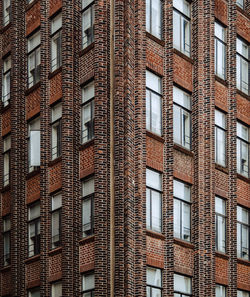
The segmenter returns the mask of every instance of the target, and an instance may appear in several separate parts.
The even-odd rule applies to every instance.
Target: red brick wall
[[[174,245],[174,268],[175,272],[191,275],[193,275],[194,264],[194,260],[193,255],[194,257],[194,252],[192,249],[175,244]]]
[[[155,266],[156,267],[163,268],[164,266],[164,241],[161,239],[156,238],[149,236],[146,237],[147,255],[147,265]]]
[[[61,168],[62,164],[63,163],[59,162],[49,168],[49,191],[52,192],[53,192],[61,188],[62,184],[61,173]]]
[[[3,296],[7,295],[11,293],[12,285],[11,274],[11,270],[7,271],[5,271],[1,273],[1,296]]]
[[[7,192],[2,193],[1,198],[2,196],[2,216],[9,214],[11,210],[11,195],[10,191],[5,191]]]
[[[62,255],[60,252],[49,257],[49,281],[55,281],[61,278],[62,276]]]
[[[223,285],[227,285],[228,283],[228,260],[217,257],[215,259],[215,279],[216,283],[223,284]]]
[[[54,103],[56,101],[62,97],[62,75],[60,71],[57,75],[53,76],[50,80],[50,104]]]
[[[80,57],[79,61],[80,73],[79,72],[80,78],[80,82],[82,83],[86,81],[94,76],[94,50],[92,49],[84,55]]]
[[[146,53],[147,57],[146,62],[147,60],[147,67],[162,75],[163,75],[163,47],[149,38],[147,38],[147,48]]]
[[[229,110],[228,109],[228,105],[227,96],[228,90],[226,86],[222,84],[217,81],[215,81],[215,105],[225,111]]]
[[[247,124],[250,125],[250,101],[238,94],[237,95],[237,118],[241,120]]]
[[[147,166],[159,171],[163,171],[163,151],[164,147],[163,143],[160,142],[148,136],[146,138],[147,156]]]
[[[41,101],[40,92],[40,88],[38,88],[35,90],[26,97],[26,118],[27,120],[33,116],[40,112],[40,99]]]
[[[79,247],[79,259],[80,271],[83,272],[94,269],[94,259],[95,255],[94,250],[94,241],[85,243]]]
[[[238,277],[237,281],[238,285],[238,288],[248,291],[250,291],[250,266],[245,265],[241,264],[238,263]]]
[[[174,54],[173,58],[174,72],[173,71],[174,82],[175,82],[185,88],[190,91],[192,91],[193,86],[192,85],[192,64],[179,56],[180,55]]]
[[[215,194],[223,197],[227,197],[228,193],[228,175],[225,173],[219,170],[215,170]]]
[[[39,285],[40,281],[40,260],[38,260],[31,263],[27,264],[26,265],[26,287],[29,288],[34,287]]]
[[[237,202],[249,208],[250,208],[250,184],[240,179],[238,179],[237,182]]]
[[[237,12],[237,33],[243,38],[249,42],[250,42],[250,22],[248,18],[247,20],[247,17],[243,15],[238,11]]]
[[[81,151],[80,152],[80,178],[82,178],[94,172],[94,147],[93,145]]]
[[[31,203],[40,198],[40,174],[38,174],[27,180],[26,187],[26,202],[27,204]]]
[[[9,108],[8,110],[3,113],[2,116],[2,136],[3,136],[10,132],[11,128],[11,113]]]
[[[227,12],[228,14],[227,9],[227,5],[226,1],[222,0],[215,0],[215,17],[219,20],[226,25],[228,24],[228,20],[227,19],[228,17]]]
[[[26,35],[28,35],[38,27],[39,27],[40,23],[40,1],[39,1],[36,3],[27,11],[26,16]]]
[[[50,10],[49,15],[50,13],[50,17],[52,15],[58,10],[62,7],[62,0],[50,0],[49,4]]]
[[[194,171],[193,165],[193,161],[192,157],[181,152],[177,150],[174,150],[174,176],[177,178],[187,182],[192,183],[193,181],[193,169]]]
[[[2,45],[2,51],[1,55],[3,56],[7,54],[11,49],[11,42],[10,44],[11,38],[11,28],[8,28],[2,35],[2,41],[1,39]]]

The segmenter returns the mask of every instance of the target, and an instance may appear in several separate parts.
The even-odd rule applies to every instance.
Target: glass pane
[[[11,69],[11,56],[7,57],[5,60],[4,58],[3,65],[3,71],[4,73]]]
[[[159,192],[151,191],[152,203],[152,229],[158,232],[161,232],[161,195]]]
[[[91,199],[92,198],[83,200],[82,207],[82,217],[83,231],[87,231],[91,229],[91,214],[92,216],[91,209]]]
[[[33,206],[29,207],[29,220],[32,220],[36,218],[40,217],[40,204],[36,204]]]
[[[54,283],[56,284],[52,284],[52,297],[62,297],[62,284],[60,283]]]
[[[236,55],[236,74],[237,88],[240,89],[241,89],[241,57],[238,55]]]
[[[220,39],[220,40],[225,41],[225,28],[219,24],[220,23],[215,22],[215,36]]]
[[[249,297],[249,295],[250,297],[249,292],[237,290],[237,297]]]
[[[174,237],[179,238],[181,237],[181,201],[180,201],[176,199],[174,199]]]
[[[242,258],[247,259],[249,259],[249,227],[244,225],[242,225]]]
[[[10,230],[11,226],[11,222],[10,217],[6,217],[8,218],[4,218],[3,221],[3,231],[5,232]]]
[[[237,38],[236,49],[237,47],[237,52],[243,56],[247,59],[248,59],[248,47],[246,43],[241,40],[242,39]]]
[[[150,21],[151,17],[150,12],[151,11],[150,4],[150,0],[146,0],[146,31],[149,32],[150,32]]]
[[[160,135],[161,135],[161,97],[153,93],[151,95],[151,103],[152,111],[151,109],[152,117],[151,119],[152,123],[152,131]]]
[[[179,106],[175,105],[173,107],[173,121],[173,130],[174,142],[180,144],[181,144],[181,130],[182,126],[181,119],[181,108]]]
[[[82,0],[82,9],[83,9],[89,5],[91,3],[95,1],[93,0]]]
[[[219,214],[225,215],[226,213],[226,209],[225,200],[222,199],[218,197],[215,197],[215,212]]]
[[[30,131],[30,166],[40,166],[40,131]]]
[[[150,229],[151,229],[151,197],[150,199],[151,195],[151,191],[150,189],[146,189],[146,220],[147,228]]]
[[[190,95],[180,89],[176,87],[173,87],[173,98],[174,102],[175,102],[189,110],[191,109],[191,100]]]
[[[190,187],[187,185],[177,180],[174,180],[174,196],[186,201],[190,201],[191,200]]]
[[[244,93],[248,94],[249,88],[249,62],[243,59],[241,59],[241,76],[242,82],[241,80],[242,89],[241,89]]]
[[[52,213],[52,241],[54,242],[59,240],[60,228],[60,215],[59,211],[56,211]]]
[[[152,34],[159,38],[160,40],[161,36],[161,0],[154,0],[150,3],[152,3],[151,22],[152,20]]]
[[[159,269],[151,267],[147,267],[147,285],[158,286],[156,287],[161,287],[161,269]]]
[[[61,118],[62,116],[62,103],[60,103],[58,104],[51,109],[52,122],[53,122]]]
[[[241,173],[246,176],[248,176],[249,166],[248,168],[249,164],[249,145],[246,143],[242,141],[241,144]]]
[[[180,42],[181,38],[181,34],[180,21],[181,18],[179,14],[175,10],[173,13],[173,45],[175,49],[181,50]]]
[[[34,289],[36,290],[32,290],[29,294],[29,297],[40,297],[40,290],[38,289]]]
[[[5,152],[11,148],[11,136],[10,135],[6,137],[3,139],[3,151]]]
[[[174,274],[174,290],[180,292],[188,294],[191,294],[191,278],[181,275],[178,274]]]
[[[58,15],[54,18],[52,19],[51,24],[51,34],[55,33],[58,30],[62,27],[62,15],[60,14]]]
[[[94,289],[95,282],[94,277],[94,273],[90,274],[83,275],[82,280],[82,291],[91,290],[89,289]]]
[[[84,103],[93,98],[94,98],[95,93],[94,88],[94,81],[91,82],[84,87],[82,89],[82,103]]]
[[[237,255],[240,259],[241,257],[241,224],[237,223]]]
[[[161,174],[155,171],[151,170],[147,168],[146,171],[146,184],[147,186],[158,190],[161,191],[162,187],[162,185]]]
[[[218,251],[225,252],[226,245],[225,242],[225,237],[226,225],[225,218],[220,216],[217,216],[217,243]]]
[[[147,130],[151,130],[151,111],[150,113],[151,109],[151,91],[147,90],[146,91],[146,128]]]
[[[225,45],[219,41],[217,39],[216,46],[217,44],[216,66],[217,64],[216,74],[220,77],[225,78]]]
[[[226,288],[224,286],[220,285],[216,285],[216,297],[226,297]]]
[[[215,125],[216,125],[224,129],[226,129],[226,115],[218,110],[215,110]]]
[[[40,44],[40,31],[31,36],[28,40],[28,52],[32,51],[35,48]]]
[[[182,112],[182,119],[183,123],[182,126],[183,130],[182,133],[183,137],[182,141],[182,145],[189,149],[190,149],[191,143],[191,120],[190,113],[184,110]]]
[[[238,122],[237,123],[237,136],[247,141],[248,141],[248,134],[249,130],[248,127]]]
[[[84,197],[94,193],[94,178],[91,178],[87,180],[82,183],[82,196]]]
[[[161,297],[161,289],[152,288],[152,297]]]
[[[62,197],[61,193],[58,194],[52,197],[52,210],[54,210],[60,208],[61,208],[62,204]]]
[[[183,0],[173,0],[173,6],[187,16],[190,17],[190,5],[187,1]]]
[[[184,18],[182,18],[183,34],[182,32],[183,36],[183,43],[182,45],[183,51],[186,55],[190,56],[190,22]]]
[[[161,94],[161,78],[153,73],[149,71],[146,71],[146,87],[160,94]]]
[[[190,205],[185,203],[182,203],[182,239],[189,241],[190,241]]]

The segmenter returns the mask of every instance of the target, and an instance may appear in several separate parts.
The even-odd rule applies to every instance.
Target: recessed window
[[[81,137],[82,143],[84,143],[94,138],[94,95],[95,97],[94,81],[93,81],[88,84],[82,88],[82,125]]]
[[[29,172],[31,172],[40,166],[40,117],[38,117],[30,122],[28,125],[28,148],[29,148],[28,152],[29,156],[28,158],[29,164]]]
[[[95,281],[94,273],[92,271],[91,273],[87,273],[83,275],[82,276],[82,292],[81,296],[84,297],[94,297]]]
[[[160,0],[147,0],[146,3],[146,31],[153,35],[160,39],[161,39],[162,35],[162,1]]]
[[[226,201],[218,197],[215,197],[215,213],[216,233],[216,250],[220,252],[225,253],[226,251]]]
[[[10,216],[7,216],[3,218],[3,262],[4,266],[10,265],[11,261],[10,254],[10,241],[11,223]]]
[[[5,26],[10,23],[11,9],[11,0],[3,0],[3,26]]]
[[[83,237],[91,236],[94,232],[94,177],[91,178],[86,180],[82,182],[82,231]]]
[[[62,15],[60,14],[58,15],[52,19],[51,24],[51,72],[52,72],[59,68],[62,64],[61,50],[62,50],[61,44],[62,42],[62,35],[61,31],[62,25]]]
[[[249,248],[250,220],[250,214],[249,210],[240,206],[237,206],[237,254],[238,258],[243,258],[241,259],[249,260]]]
[[[216,284],[216,297],[226,297],[226,288],[225,286]]]
[[[246,8],[245,7],[245,0],[236,0],[236,4],[242,9]]]
[[[174,0],[173,3],[174,10],[173,13],[173,42],[174,48],[175,48],[183,53],[188,56],[190,56],[191,52],[191,42],[190,33],[191,29],[190,20],[191,10],[190,3],[184,0]]]
[[[61,156],[61,144],[62,124],[62,119],[61,121],[62,113],[62,104],[60,103],[51,108],[51,119],[52,121],[51,125],[52,135],[51,133],[52,139],[51,151],[52,161],[60,156]]]
[[[28,39],[28,88],[32,87],[34,85],[40,81],[40,31],[37,32],[30,37]]]
[[[226,167],[226,115],[223,113],[217,110],[215,110],[215,163],[224,167]]]
[[[60,282],[55,282],[57,283],[53,283],[51,287],[51,297],[62,297],[62,283]]]
[[[189,277],[178,274],[174,274],[174,297],[184,297],[191,296],[192,294],[191,278]]]
[[[238,38],[237,39],[237,44],[236,48],[237,52],[236,58],[237,66],[237,73],[236,71],[237,77],[237,88],[243,92],[248,95],[249,93],[249,48],[247,43],[242,40]]]
[[[51,204],[51,211],[52,211],[51,215],[52,229],[51,236],[52,236],[51,240],[52,244],[52,248],[55,248],[60,246],[61,244],[61,215],[62,201],[62,197],[60,192],[52,197]]]
[[[149,71],[146,71],[146,122],[146,126],[147,130],[159,135],[162,135],[162,80],[160,77]]]
[[[3,106],[7,106],[9,103],[10,99],[11,87],[10,89],[11,79],[11,56],[8,56],[7,58],[3,60],[3,68],[2,85],[2,98]]]
[[[3,186],[5,186],[9,185],[10,181],[10,160],[11,142],[11,137],[9,134],[7,137],[3,138]]]
[[[147,297],[161,297],[162,295],[162,274],[161,269],[159,269],[151,267],[147,267]]]
[[[146,185],[147,187],[146,192],[146,196],[147,204],[146,202],[147,218],[147,229],[152,230],[157,232],[161,232],[162,230],[162,175],[159,173],[155,171],[148,169],[146,171]]]
[[[237,297],[250,297],[250,293],[246,291],[238,290],[237,291]]]
[[[174,181],[174,236],[177,238],[184,239],[182,240],[190,241],[191,237],[191,195],[190,186],[182,182],[175,180]]]
[[[249,177],[249,129],[247,126],[237,122],[237,172],[242,175],[248,177]]]
[[[216,22],[215,23],[215,74],[221,78],[224,79],[226,78],[226,30],[223,26]]]
[[[39,288],[30,289],[28,292],[28,297],[40,297],[40,288],[38,287]]]
[[[92,0],[82,0],[82,48],[84,49],[94,41],[94,1]]]
[[[188,149],[192,148],[191,147],[191,100],[190,95],[180,89],[174,86],[173,91],[173,99],[174,103],[173,107],[174,119],[173,126],[174,130],[173,135],[174,133],[174,142]]]
[[[29,243],[28,249],[28,253],[29,257],[33,256],[40,253],[40,203],[36,203],[28,208],[28,232],[29,238],[28,245]]]

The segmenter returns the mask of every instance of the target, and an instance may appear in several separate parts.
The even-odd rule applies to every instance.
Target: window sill
[[[61,66],[55,70],[54,71],[49,73],[48,78],[49,79],[53,78],[55,76],[59,73],[62,72],[62,66]]]
[[[10,270],[11,268],[11,264],[10,264],[6,266],[3,266],[0,270],[2,272],[6,272]]]
[[[163,137],[152,132],[148,130],[146,130],[146,135],[154,139],[159,141],[160,142],[164,143],[164,138]]]
[[[194,249],[194,244],[192,244],[192,243],[178,238],[174,238],[174,243],[184,247]]]
[[[191,151],[182,146],[175,143],[174,144],[173,149],[174,147],[174,149],[179,151],[185,153],[185,154],[193,157],[194,155],[195,154]]]
[[[29,264],[40,260],[40,254],[39,254],[32,256],[24,261],[26,263],[24,264]]]
[[[237,178],[238,178],[248,183],[250,183],[250,178],[244,176],[238,173],[237,174]]]
[[[40,0],[35,0],[31,2],[32,3],[27,4],[26,9],[25,8],[26,12],[30,9],[38,2],[40,2]]]
[[[49,165],[49,167],[53,166],[58,163],[62,161],[62,156],[57,157],[56,159],[49,161],[48,167]]]
[[[179,56],[192,64],[194,63],[193,59],[189,57],[180,51],[175,48],[173,48],[173,53],[177,54]]]
[[[216,256],[220,258],[228,260],[229,258],[229,256],[225,253],[221,253],[223,252],[216,251],[215,253],[215,257]]]
[[[249,18],[249,14],[243,9],[237,5],[236,6],[237,11],[238,11],[246,17]]]
[[[80,51],[79,55],[80,57],[87,53],[88,52],[92,49],[94,48],[94,42],[93,42],[85,48]]]
[[[227,87],[228,87],[228,82],[224,79],[220,77],[215,74],[215,80]]]
[[[11,108],[10,102],[7,106],[3,106],[3,102],[1,102],[2,106],[1,112],[2,114],[7,111],[7,110]]]
[[[146,31],[146,36],[150,39],[154,41],[162,46],[166,45],[165,44],[165,42],[161,39],[158,38],[150,33]]]
[[[250,101],[250,96],[238,89],[237,90],[237,94],[238,94],[247,99]]]
[[[55,254],[60,254],[62,251],[62,246],[55,248],[49,251],[48,254],[50,256],[57,255]]]
[[[146,231],[146,235],[151,236],[149,237],[153,237],[155,238],[164,240],[166,239],[165,235],[164,235],[161,233],[160,233],[150,230],[147,229]]]
[[[3,26],[0,31],[0,34],[2,34],[8,30],[11,26],[11,20],[7,25]]]
[[[90,140],[80,145],[79,151],[80,150],[81,151],[93,145],[94,145],[94,138]]]
[[[215,163],[215,169],[219,170],[227,174],[229,173],[228,168],[224,167],[221,165]]]
[[[250,261],[248,260],[243,259],[239,258],[237,258],[237,262],[240,264],[241,264],[245,265],[250,266]]]
[[[87,243],[94,242],[95,238],[95,235],[91,235],[89,236],[84,238],[80,240],[79,241],[79,245],[83,245]]]
[[[39,168],[34,170],[26,175],[26,180],[27,180],[39,174],[40,172],[40,166]]]
[[[37,89],[41,86],[41,82],[40,81],[36,83],[36,84],[29,88],[25,91],[25,95],[27,96],[31,93]]]

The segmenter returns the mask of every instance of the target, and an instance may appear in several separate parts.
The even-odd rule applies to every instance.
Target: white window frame
[[[215,240],[216,244],[216,251],[223,253],[226,253],[227,243],[226,237],[227,219],[227,214],[226,216],[227,210],[226,205],[226,201],[220,197],[216,196],[215,197],[215,218],[216,236]],[[224,223],[224,228],[222,231],[223,225]],[[219,207],[222,206],[222,209]]]
[[[239,205],[237,207],[237,254],[238,258],[244,259],[249,261],[250,259],[250,210],[246,208]],[[247,218],[248,222],[244,222],[238,215],[244,213],[241,211],[245,211],[247,215]],[[245,242],[246,246],[243,246],[243,241],[244,241],[243,237],[243,233],[242,230],[245,229],[245,234],[247,234],[248,238],[245,238]]]
[[[192,278],[187,276],[176,273],[174,273],[174,297],[183,297],[192,296]]]
[[[86,179],[82,181],[82,236],[85,237],[90,236],[94,234],[94,176],[91,177]],[[84,217],[85,209],[87,205],[90,207],[90,211],[88,216],[86,219],[85,215]]]
[[[28,38],[27,42],[28,46],[27,48],[28,56],[28,88],[30,88],[34,85],[40,81],[40,65],[41,61],[40,52],[40,47],[41,39],[40,31],[38,31]]]
[[[62,15],[61,13],[57,15],[51,20],[51,72],[52,72],[61,67],[62,63]]]
[[[10,181],[10,170],[11,166],[10,162],[11,154],[11,135],[7,135],[7,136],[3,138],[3,185],[4,187],[8,185],[9,185]]]
[[[250,133],[249,128],[248,126],[239,122],[237,122],[237,172],[242,175],[246,177],[249,177],[249,159],[250,155],[249,151],[250,147],[249,136]],[[245,148],[247,156],[246,155],[247,159],[244,159],[242,155],[242,152],[244,148]],[[246,138],[243,134],[242,136],[242,131],[245,130],[246,132]]]
[[[94,21],[95,15],[94,4],[94,0],[82,0],[82,49],[86,48],[88,46],[92,43],[94,42]],[[90,17],[90,21],[85,28],[85,20],[87,16]],[[87,15],[90,14],[90,16]]]
[[[226,113],[222,112],[217,109],[215,109],[215,163],[221,166],[226,167],[227,165],[227,124]],[[221,139],[221,135],[223,138],[225,139]]]
[[[28,125],[28,172],[31,172],[39,168],[40,164],[40,117],[36,117],[36,118],[29,122]],[[38,126],[39,124],[39,128],[38,130]],[[34,148],[31,147],[34,146]]]
[[[84,297],[94,297],[95,283],[95,275],[93,271],[85,273],[82,276],[82,289],[81,296]],[[94,278],[94,283],[89,286],[87,285],[87,281],[89,277],[92,278]]]
[[[161,297],[162,295],[162,271],[161,269],[149,266],[147,266],[147,272],[146,270],[147,278],[147,295],[145,296],[150,297],[158,296],[159,292]],[[153,275],[153,279],[151,278]],[[155,295],[156,294],[158,295]]]
[[[3,64],[2,83],[2,99],[3,105],[4,107],[8,105],[10,100],[11,94],[11,57],[10,55],[4,59],[3,60]]]
[[[3,240],[3,265],[6,266],[10,265],[11,263],[10,251],[11,245],[11,219],[9,215],[4,217],[3,218],[3,234],[2,232]]]
[[[215,58],[214,62],[215,66],[215,75],[225,80],[226,78],[226,64],[227,66],[226,59],[226,28],[219,23],[220,22],[215,22],[215,33],[214,44]]]
[[[31,257],[35,255],[40,254],[40,202],[36,202],[28,207],[28,256]],[[35,208],[39,209],[39,214],[35,215],[31,215],[31,210],[33,209]],[[33,228],[31,227],[34,226],[34,231],[35,229],[34,236],[33,235],[32,237],[33,233],[31,234]]]
[[[242,92],[248,95],[249,95],[249,79],[250,81],[249,69],[250,65],[249,64],[249,54],[250,56],[249,44],[245,41],[238,37],[237,36],[236,47],[236,71],[237,77],[236,75],[237,89],[238,89]],[[243,73],[244,68],[243,66],[244,64],[247,68],[246,73],[245,72]],[[244,81],[243,79],[244,75],[246,75],[246,79]]]
[[[51,108],[51,159],[53,160],[61,156],[62,148],[62,103],[60,102]]]
[[[52,249],[59,247],[61,244],[61,227],[62,229],[61,219],[62,199],[62,195],[60,191],[59,193],[57,193],[51,197],[51,241]],[[58,231],[55,227],[56,224],[58,227]]]
[[[158,39],[162,39],[162,0],[147,0],[146,3],[146,30],[152,35],[158,38]],[[159,5],[158,10],[155,10],[154,8]]]

